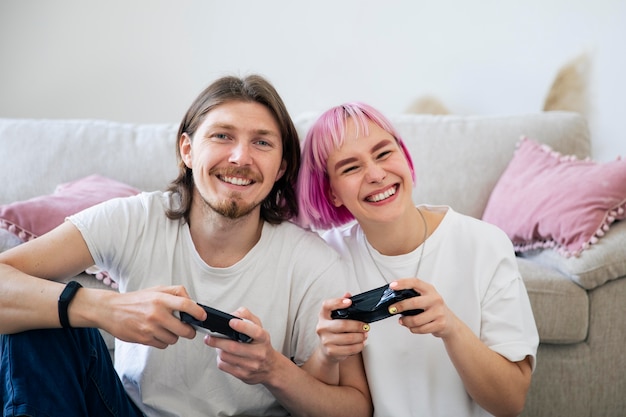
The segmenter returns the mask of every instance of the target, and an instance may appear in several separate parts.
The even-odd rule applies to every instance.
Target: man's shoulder
[[[178,204],[177,199],[168,192],[158,191],[142,192],[134,196],[117,198],[111,199],[75,215],[75,217],[90,218],[96,218],[104,216],[104,218],[122,220],[127,219],[141,223],[150,219],[151,223],[157,219],[162,218],[166,220],[165,212],[170,208]]]

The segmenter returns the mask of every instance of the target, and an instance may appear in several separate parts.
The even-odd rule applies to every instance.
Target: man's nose
[[[250,165],[252,160],[251,156],[249,144],[244,142],[238,142],[233,148],[229,158],[229,162],[239,165]]]

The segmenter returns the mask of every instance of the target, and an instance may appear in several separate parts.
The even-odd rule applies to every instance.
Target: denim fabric
[[[105,343],[97,329],[47,329],[30,331],[11,335],[0,335],[0,371],[3,381],[0,391],[4,416],[61,417],[102,417],[119,416],[129,417],[142,416],[141,412],[128,397],[114,368]]]

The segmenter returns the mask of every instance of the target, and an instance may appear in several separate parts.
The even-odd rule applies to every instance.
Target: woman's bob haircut
[[[320,230],[341,226],[354,220],[354,216],[343,206],[335,207],[331,200],[329,177],[327,173],[327,163],[329,155],[336,149],[343,145],[347,128],[349,122],[355,123],[357,138],[360,132],[368,135],[368,122],[372,122],[393,136],[404,154],[410,169],[414,185],[416,180],[413,163],[407,148],[398,133],[386,117],[380,112],[367,104],[356,102],[350,102],[332,108],[323,113],[315,122],[309,130],[304,142],[302,153],[302,162],[298,179],[298,200],[300,211],[298,221],[304,227]]]

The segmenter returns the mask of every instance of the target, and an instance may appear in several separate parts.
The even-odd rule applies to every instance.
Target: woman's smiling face
[[[330,196],[335,206],[345,206],[360,223],[390,221],[401,215],[407,207],[413,207],[412,196],[413,181],[412,174],[405,156],[396,139],[389,133],[369,120],[366,130],[361,129],[357,130],[356,124],[349,119],[347,123],[343,145],[331,152],[327,161],[327,170],[330,182]]]

